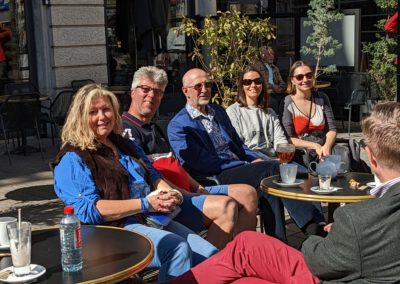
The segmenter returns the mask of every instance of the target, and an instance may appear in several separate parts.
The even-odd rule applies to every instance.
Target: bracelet
[[[141,204],[141,213],[147,214],[148,212],[149,214],[149,208],[150,206],[146,197],[142,197],[144,198],[140,198]]]

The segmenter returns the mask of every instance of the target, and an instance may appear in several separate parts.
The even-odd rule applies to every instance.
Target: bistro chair
[[[27,154],[28,150],[27,140],[28,130],[34,130],[38,140],[39,148],[42,159],[44,159],[43,154],[41,140],[40,141],[39,125],[38,121],[40,116],[40,100],[39,102],[40,95],[37,93],[32,93],[28,94],[9,95],[2,107],[3,109],[3,123],[5,132],[10,134],[14,133],[16,135],[18,143],[18,149],[14,149],[15,153],[21,152],[25,155]],[[19,137],[21,137],[21,144],[19,141]]]
[[[64,124],[74,93],[72,90],[64,90],[59,92],[56,96],[51,102],[49,107],[43,106],[41,107],[49,112],[47,113],[42,113],[41,117],[40,119],[42,123],[49,123],[51,132],[52,143],[54,146],[54,134],[59,137],[60,130]]]
[[[91,79],[82,79],[80,80],[72,80],[71,83],[71,87],[74,92],[76,92],[83,86],[91,83],[95,83],[95,81]]]
[[[370,90],[370,84],[369,79],[367,73],[363,72],[350,72],[346,74],[347,81],[346,79],[344,83],[341,90],[347,99],[344,104],[343,109],[348,111],[348,135],[350,135],[351,127],[352,110],[357,106],[361,117],[362,106],[367,106],[367,99],[369,98]]]
[[[362,108],[360,107],[364,105],[367,105],[367,98],[369,93],[367,89],[354,89],[352,92],[350,100],[345,104],[344,109],[349,111],[348,112],[348,136],[350,136],[351,126],[352,109],[353,107],[357,107]],[[361,108],[360,110],[361,113]]]

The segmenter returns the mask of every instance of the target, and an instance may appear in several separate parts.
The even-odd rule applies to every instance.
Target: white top
[[[264,152],[267,148],[272,148],[276,149],[277,144],[282,143],[288,143],[285,135],[278,118],[274,111],[269,108],[266,110],[251,106],[247,107],[240,107],[239,103],[236,102],[227,108],[227,113],[233,126],[242,140],[250,149]]]

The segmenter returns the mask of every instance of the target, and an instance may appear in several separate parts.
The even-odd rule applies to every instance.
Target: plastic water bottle
[[[61,220],[60,225],[61,256],[62,269],[66,272],[73,272],[80,271],[83,266],[82,250],[81,229],[81,225],[79,220],[74,213],[74,208],[71,206],[66,206],[64,209],[64,216]]]

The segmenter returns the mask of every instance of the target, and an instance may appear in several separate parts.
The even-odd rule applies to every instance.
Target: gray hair
[[[135,89],[139,84],[139,81],[144,78],[146,78],[150,80],[159,85],[164,90],[168,83],[168,78],[166,72],[162,69],[158,68],[154,66],[145,66],[140,68],[134,73],[134,74],[132,82],[131,89]]]

